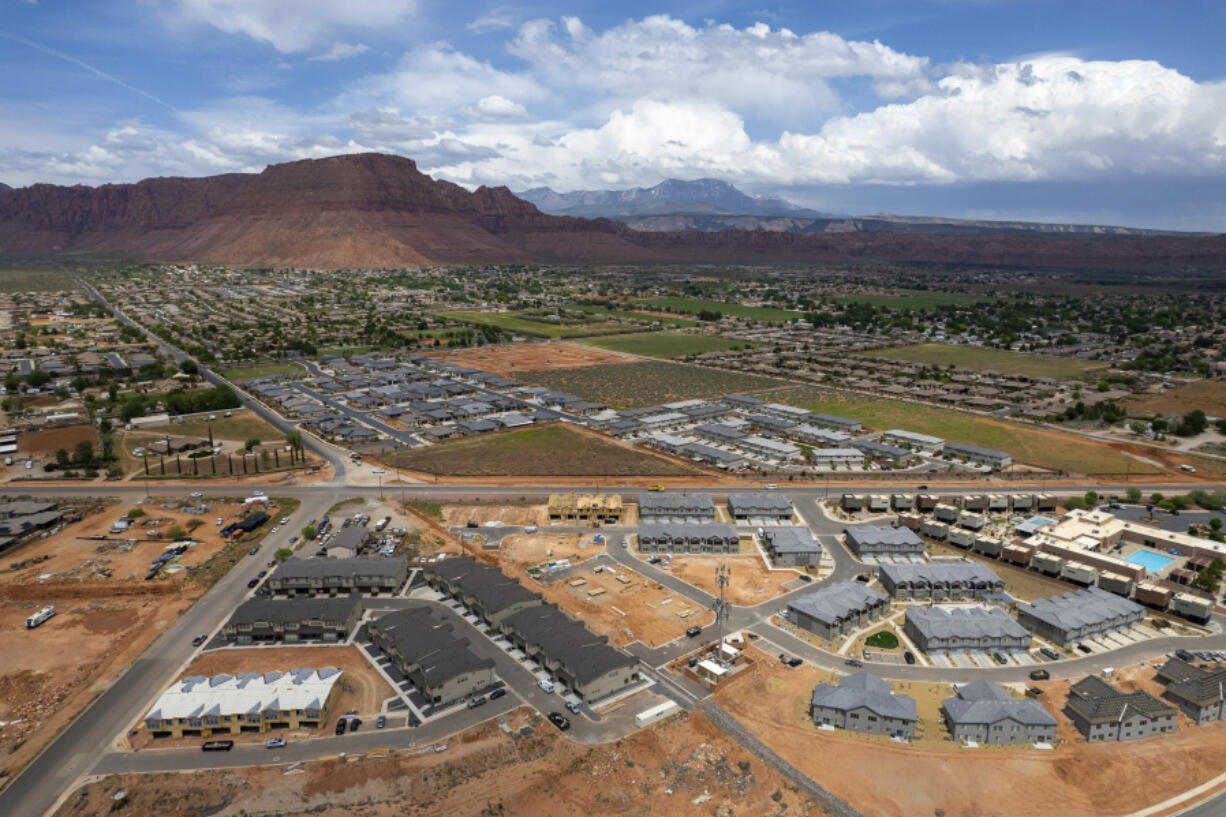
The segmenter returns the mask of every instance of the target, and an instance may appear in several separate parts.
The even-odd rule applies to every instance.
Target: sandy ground
[[[0,754],[0,783],[21,768],[100,691],[107,687],[169,626],[188,608],[199,591],[177,579],[155,582],[112,580],[104,582],[65,582],[36,585],[0,584],[0,655],[5,656],[0,681],[0,745],[7,750]],[[25,628],[24,619],[47,603],[57,607],[57,615],[33,631]]]
[[[74,452],[78,443],[87,440],[93,444],[96,452],[99,447],[98,438],[90,426],[86,424],[53,429],[27,434],[21,434],[19,438],[19,450],[21,454],[31,454],[35,456],[51,455],[61,448],[66,450],[70,453]]]
[[[768,571],[759,556],[720,557],[716,556],[677,556],[672,559],[670,571],[673,575],[710,593],[718,595],[719,589],[715,580],[716,568],[725,563],[729,568],[730,582],[726,589],[726,597],[730,603],[740,606],[754,606],[789,591],[785,584],[797,580],[798,574],[791,570]]]
[[[617,564],[612,570],[605,566],[597,573],[594,568],[574,577],[548,585],[531,584],[549,601],[553,602],[600,634],[608,635],[611,643],[621,646],[638,640],[650,646],[660,646],[684,635],[686,629],[693,625],[704,626],[714,620],[713,613]]]
[[[463,526],[471,521],[475,521],[484,528],[488,522],[496,522],[510,526],[533,525],[541,526],[547,523],[547,505],[539,505],[455,504],[442,506],[443,523],[448,526]]]
[[[878,737],[817,730],[807,718],[806,709],[813,685],[824,679],[818,670],[806,666],[789,671],[768,660],[721,686],[715,697],[777,752],[870,817],[926,815],[932,814],[1025,817],[1056,814],[1095,817],[1122,815],[1170,798],[1221,774],[1221,753],[1226,746],[1226,723],[1193,728],[1182,717],[1179,732],[1157,738],[1120,744],[1087,744],[1076,740],[1077,734],[1060,710],[1067,684],[1037,684],[1048,692],[1039,699],[1060,720],[1060,742],[1053,752],[1023,747],[983,747],[965,750],[946,740],[942,725],[932,723],[939,701],[919,684],[900,690],[916,697],[924,738],[912,745],[894,744]],[[1152,677],[1152,669],[1137,671]]]
[[[355,646],[279,646],[270,647],[215,650],[203,653],[178,676],[232,674],[243,672],[287,671],[292,669],[336,667],[343,671],[341,693],[325,716],[330,727],[339,715],[353,711],[364,720],[373,720],[380,712],[383,702],[396,693]],[[153,739],[137,723],[133,728],[138,733],[131,737],[131,747],[138,749],[153,747],[194,746],[199,744],[201,738]],[[276,736],[296,740],[331,736],[334,732],[329,728],[277,732]],[[262,742],[267,739],[267,735],[247,735],[235,740]],[[158,690],[150,694],[150,704],[162,693]]]
[[[492,346],[464,349],[446,352],[425,352],[427,356],[515,379],[517,372],[577,368],[601,364],[634,362],[637,358],[609,351],[555,343],[532,343],[526,344]]]
[[[141,505],[123,504],[106,506],[105,510],[88,516],[80,522],[68,525],[62,532],[45,540],[38,539],[5,554],[4,571],[0,573],[0,584],[34,582],[43,577],[55,581],[105,578],[108,572],[115,578],[144,578],[152,561],[173,541],[165,534],[176,524],[186,532],[191,518],[205,522],[188,535],[197,543],[179,558],[178,564],[196,565],[204,562],[225,545],[215,521],[218,516],[229,522],[237,518],[242,503],[213,503],[203,499],[209,511],[194,516],[161,507],[156,501]],[[109,534],[112,524],[133,508],[143,509],[146,515],[140,518],[123,534]],[[149,531],[162,531],[162,538],[148,537]],[[28,565],[14,570],[12,565],[24,562]],[[82,537],[105,537],[104,541]],[[158,525],[145,525],[154,520]]]
[[[503,539],[497,555],[498,560],[507,564],[525,567],[537,565],[550,560],[570,559],[576,562],[596,555],[604,551],[605,544],[595,542],[595,536],[601,534],[580,534],[539,533],[511,535]]]
[[[107,814],[116,790],[123,789],[132,798],[123,813],[175,817],[205,813],[220,817],[252,816],[379,817],[419,815],[572,817],[579,814],[687,817],[747,815],[817,815],[823,813],[784,780],[698,715],[678,715],[617,743],[588,748],[568,741],[547,723],[520,709],[498,724],[483,724],[447,740],[444,753],[384,752],[361,758],[324,758],[304,764],[297,772],[286,774],[283,767],[250,768],[196,773],[121,776],[90,783],[68,798],[56,817],[81,817]]]

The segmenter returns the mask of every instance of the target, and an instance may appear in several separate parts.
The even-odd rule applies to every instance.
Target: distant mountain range
[[[650,188],[634,188],[619,190],[593,190],[559,193],[547,187],[534,188],[515,194],[534,204],[542,211],[550,214],[587,217],[604,217],[622,220],[628,217],[658,215],[715,215],[719,214],[773,216],[826,217],[830,215],[804,208],[780,198],[755,197],[741,191],[731,184],[715,179],[706,178],[691,181],[668,179]]]
[[[634,188],[619,190],[589,190],[559,193],[545,186],[516,194],[548,214],[620,220],[636,231],[655,232],[744,230],[808,234],[890,231],[907,234],[943,235],[1008,234],[1043,234],[1113,236],[1151,236],[1208,235],[1112,226],[959,219],[892,215],[852,216],[831,214],[808,209],[778,197],[754,197],[726,182],[708,178],[691,181],[668,179],[651,188]]]
[[[439,264],[536,263],[807,264],[889,262],[1088,270],[1226,270],[1226,236],[1163,236],[1152,232],[1068,234],[1059,224],[1046,233],[1032,225],[1003,229],[994,222],[967,222],[889,217],[855,219],[815,215],[673,214],[627,217],[629,222],[545,214],[504,187],[469,189],[421,173],[411,159],[386,154],[354,154],[268,166],[259,174],[230,174],[201,178],[160,178],[94,187],[37,184],[21,188],[0,187],[0,256],[38,256],[66,252],[152,260],[327,269],[399,268]],[[690,193],[706,188],[719,192],[718,202],[733,202],[729,186],[683,183]]]

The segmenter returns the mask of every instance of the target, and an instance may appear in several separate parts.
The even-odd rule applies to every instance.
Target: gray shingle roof
[[[955,724],[994,724],[1006,719],[1011,719],[1021,724],[1031,726],[1057,726],[1056,719],[1037,701],[1032,698],[1016,700],[1004,688],[984,680],[979,680],[956,688],[956,696],[943,700],[942,707],[950,721]]]
[[[277,579],[316,578],[327,578],[339,576],[375,576],[393,578],[399,575],[405,570],[407,563],[406,557],[358,557],[350,559],[307,559],[289,558],[274,571],[273,577]]]
[[[903,582],[960,583],[984,582],[992,585],[1003,581],[990,568],[978,562],[940,562],[917,564],[885,564],[880,566],[880,574],[896,584]]]
[[[308,598],[284,600],[253,598],[243,603],[234,611],[227,626],[259,622],[280,623],[290,623],[314,620],[341,622],[348,620],[355,607],[361,608],[361,596],[334,598]]]
[[[762,536],[768,548],[777,553],[803,553],[820,552],[822,547],[808,527],[792,526],[762,528]]]
[[[892,689],[886,681],[868,672],[862,672],[845,677],[837,686],[832,684],[820,684],[815,687],[811,700],[812,705],[846,711],[862,708],[866,708],[880,716],[911,721],[917,720],[916,702],[910,696],[893,694]]]
[[[763,515],[790,514],[793,508],[792,503],[783,495],[777,492],[729,493],[728,498],[729,507],[734,515]]]
[[[1130,709],[1151,718],[1175,714],[1175,709],[1144,691],[1125,693],[1096,676],[1088,676],[1071,687],[1066,705],[1090,722],[1120,721],[1127,717]]]
[[[844,581],[826,586],[810,594],[804,595],[789,602],[787,608],[796,610],[824,624],[833,624],[853,613],[866,609],[888,599],[884,594],[854,582]]]
[[[709,494],[699,493],[685,495],[670,493],[647,492],[639,494],[639,516],[664,514],[709,515],[713,516],[715,511],[714,504]]]
[[[1143,612],[1143,608],[1126,599],[1095,587],[1091,587],[1049,598],[1036,600],[1031,604],[1019,604],[1018,609],[1061,630],[1068,631],[1124,616],[1131,616]]]
[[[918,547],[924,546],[922,541],[910,528],[869,525],[845,527],[845,533],[849,541],[859,545],[914,545]]]
[[[952,638],[994,638],[1005,637],[1030,638],[1030,633],[1001,609],[920,607],[909,607],[904,616],[927,638],[945,639]]]

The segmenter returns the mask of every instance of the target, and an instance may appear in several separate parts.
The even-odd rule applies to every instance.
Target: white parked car
[[[203,493],[199,491],[193,491],[195,492],[191,492],[190,496],[193,498],[199,498],[203,497]]]
[[[279,530],[279,526],[274,526],[272,529],[271,533],[277,533]]]
[[[385,469],[381,468],[373,468],[372,471],[373,474],[381,474],[385,473]]]

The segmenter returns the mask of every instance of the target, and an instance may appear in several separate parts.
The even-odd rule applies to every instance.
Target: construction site
[[[536,586],[544,597],[587,625],[595,632],[609,636],[610,643],[619,646],[638,641],[652,647],[660,646],[683,636],[689,627],[706,625],[714,621],[714,614],[637,573],[620,565],[598,564],[582,571],[567,571],[566,577]]]

